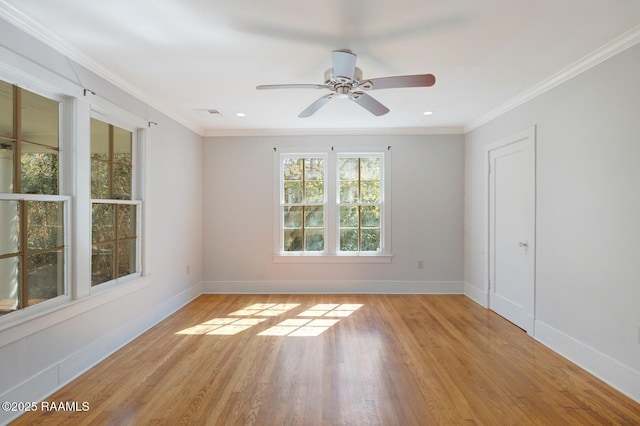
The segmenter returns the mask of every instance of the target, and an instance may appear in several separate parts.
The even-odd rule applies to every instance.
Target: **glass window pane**
[[[324,180],[324,158],[306,158],[305,161],[305,180],[309,181],[312,180]]]
[[[310,207],[305,207],[305,228],[324,228],[324,208],[320,206],[314,206]]]
[[[381,180],[381,159],[378,157],[369,157],[360,159],[360,164],[361,180]]]
[[[0,140],[0,193],[13,193],[13,163],[14,159],[15,143],[4,140]]]
[[[354,206],[340,206],[340,213],[339,222],[341,228],[346,227],[358,227],[359,220],[358,207]]]
[[[340,229],[340,251],[358,251],[358,229]]]
[[[284,180],[302,180],[302,175],[303,159],[299,158],[288,158],[283,160],[283,174]]]
[[[380,189],[380,181],[361,181],[361,202],[366,203],[377,202],[381,202]]]
[[[380,227],[380,206],[362,206],[361,209],[361,227]]]
[[[27,220],[27,240],[28,250],[34,250],[59,247],[64,246],[63,217],[63,202],[28,201],[26,202]]]
[[[21,134],[23,140],[36,143],[57,149],[59,146],[59,104],[55,101],[25,90],[21,90],[22,103],[21,112]]]
[[[118,277],[125,276],[136,272],[136,240],[136,239],[123,241],[118,244]]]
[[[92,286],[109,281],[114,279],[115,244],[101,244],[92,246]]]
[[[116,239],[115,216],[115,205],[111,204],[100,204],[96,203],[92,205],[92,242],[95,243],[106,241],[113,241]]]
[[[131,166],[114,164],[113,167],[114,178],[113,185],[113,192],[112,197],[113,199],[128,200],[132,199],[132,170]]]
[[[301,203],[303,199],[302,194],[302,181],[286,181],[284,184],[284,203]]]
[[[14,119],[13,110],[13,86],[6,82],[0,80],[0,136],[10,137],[14,137],[13,124]]]
[[[110,173],[110,167],[109,163],[95,161],[91,161],[91,198],[96,199],[109,199],[110,193],[109,189]]]
[[[305,182],[305,201],[308,203],[324,203],[324,181],[320,180],[315,181],[309,181]]]
[[[59,167],[58,162],[59,158],[58,151],[46,148],[38,145],[27,143],[22,143],[21,168],[21,192],[31,194],[45,194],[54,195],[58,194],[58,171]]]
[[[109,125],[101,121],[91,118],[91,158],[93,159],[108,160],[110,155],[109,152]]]
[[[358,202],[359,198],[358,189],[358,181],[340,181],[340,203],[354,203]]]
[[[3,229],[0,233],[0,255],[6,254],[17,253],[20,251],[20,234],[19,211],[20,205],[18,201],[0,200],[0,229]],[[2,276],[0,273],[0,279]]]
[[[302,251],[302,229],[284,229],[284,251]]]
[[[303,207],[298,207],[293,206],[289,207],[284,207],[284,228],[302,228],[302,215]]]
[[[6,314],[19,308],[20,292],[21,271],[20,258],[17,257],[0,259],[0,315]]]
[[[339,179],[342,181],[357,181],[359,177],[358,172],[358,158],[339,158]]]
[[[132,205],[117,205],[118,215],[118,238],[136,237],[136,207]]]
[[[324,251],[324,234],[322,229],[319,230],[309,230],[305,231],[305,251]]]
[[[27,257],[28,291],[28,305],[33,305],[58,296],[64,294],[64,256],[62,251],[49,252],[30,255]]]
[[[123,129],[113,126],[114,138],[114,156],[113,161],[119,163],[132,164],[132,133]]]
[[[364,229],[360,232],[362,232],[362,246],[361,251],[380,251],[380,229]]]

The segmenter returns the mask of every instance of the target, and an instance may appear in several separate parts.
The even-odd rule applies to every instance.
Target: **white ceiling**
[[[243,0],[225,1],[197,0],[0,0],[0,16],[14,23],[114,83],[202,135],[264,133],[277,131],[302,132],[360,129],[406,131],[459,131],[471,128],[570,75],[615,51],[640,41],[640,0],[329,0],[312,2],[308,0]],[[331,66],[331,50],[348,48],[358,55],[358,64],[366,78],[433,72],[437,80],[432,88],[387,89],[369,93],[392,110],[377,118],[349,100],[334,99],[310,118],[300,119],[296,115],[328,91],[315,89],[257,91],[255,85],[290,83],[324,83],[323,72]],[[209,115],[208,109],[218,110],[221,115]]]

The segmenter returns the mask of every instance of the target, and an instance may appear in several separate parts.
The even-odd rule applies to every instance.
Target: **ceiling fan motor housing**
[[[347,98],[351,90],[360,86],[362,81],[362,70],[355,66],[353,77],[343,76],[336,76],[333,68],[330,68],[325,71],[324,76],[325,83],[330,89],[335,91],[339,98]]]

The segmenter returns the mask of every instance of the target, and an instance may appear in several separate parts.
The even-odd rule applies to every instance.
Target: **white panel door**
[[[533,334],[534,316],[535,274],[535,145],[533,128],[504,141],[501,145],[489,151],[490,170],[489,175],[489,300],[490,308],[529,333]]]

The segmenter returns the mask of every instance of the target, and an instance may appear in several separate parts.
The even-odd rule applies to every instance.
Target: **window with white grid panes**
[[[345,154],[347,155],[338,155],[337,163],[338,191],[338,250],[342,252],[381,252],[383,200],[383,161],[380,155]]]
[[[66,294],[66,275],[65,270],[67,250],[65,225],[67,221],[69,196],[60,195],[60,138],[61,102],[32,92],[0,80],[0,315],[22,309]]]
[[[288,155],[282,157],[281,166],[281,249],[285,252],[325,252],[325,231],[326,193],[326,156],[309,155],[305,156]]]

